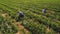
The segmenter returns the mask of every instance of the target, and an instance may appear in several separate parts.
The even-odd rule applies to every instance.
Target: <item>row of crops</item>
[[[29,31],[32,32],[32,34],[58,34],[56,32],[60,32],[60,21],[59,20],[60,19],[60,16],[59,16],[60,14],[58,12],[55,12],[54,14],[51,14],[52,12],[48,15],[48,12],[44,14],[41,12],[41,10],[43,7],[39,7],[39,4],[36,5],[36,4],[34,4],[35,2],[31,4],[31,3],[23,3],[23,2],[19,3],[18,2],[17,3],[11,2],[10,4],[9,2],[4,2],[4,3],[0,2],[0,10],[2,10],[1,12],[3,13],[4,12],[4,13],[7,13],[10,17],[14,19],[17,19],[18,16],[17,15],[18,10],[21,10],[24,14],[25,15],[24,20],[23,19],[21,25],[23,25],[26,29],[28,29]],[[10,32],[10,34],[16,33],[14,32],[15,26],[13,26],[14,27],[14,29],[12,29],[12,25],[10,25],[11,27],[10,29],[8,28]],[[48,33],[46,33],[47,26],[50,28],[50,31]],[[7,20],[6,23],[10,23],[10,22],[12,23],[9,18],[6,19]],[[4,32],[4,34],[7,34],[8,31],[6,31],[6,29],[3,31]],[[8,27],[6,24],[3,25],[3,27],[1,26],[2,28],[5,27],[5,25]],[[6,22],[4,21],[5,17],[1,23],[3,22],[4,23]],[[12,29],[12,31],[10,31],[10,29]],[[56,19],[55,21],[53,19]],[[12,3],[14,3],[13,5]],[[8,21],[7,19],[9,19]],[[36,20],[34,21],[34,20]],[[2,31],[2,29],[1,30]],[[54,5],[53,5],[54,6]],[[51,8],[52,8],[52,7]],[[49,9],[49,8],[48,8]],[[50,10],[51,10],[51,9]],[[59,10],[58,10],[59,11]],[[53,11],[54,12],[54,11]],[[2,19],[1,19],[2,20]],[[9,21],[9,22],[8,22]],[[21,21],[20,21],[21,22]],[[9,24],[8,25],[9,25]],[[16,31],[16,30],[15,30]],[[12,32],[12,33],[11,33]]]
[[[25,28],[27,28],[30,32],[31,30],[32,34],[56,34],[55,31],[52,30],[54,29],[50,29],[49,32],[46,32],[47,30],[46,31],[47,27],[45,25],[41,24],[38,22],[31,19],[27,19],[27,21],[25,20],[24,19],[21,25],[25,26]]]
[[[32,17],[37,19],[35,20],[37,20],[43,24],[44,24],[54,29],[55,30],[60,32],[60,22],[56,22],[52,20],[51,19],[44,16],[35,14],[31,12],[26,12],[25,14],[29,15],[27,16],[32,16]]]
[[[18,30],[19,29],[15,26],[10,18],[5,18],[1,16],[0,17],[0,34],[15,34]]]

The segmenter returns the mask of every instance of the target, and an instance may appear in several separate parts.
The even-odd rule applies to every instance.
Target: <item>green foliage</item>
[[[25,28],[26,28],[34,34],[45,34],[46,32],[45,31],[46,28],[45,27],[48,26],[53,29],[52,30],[54,30],[54,31],[49,32],[48,34],[55,34],[54,31],[60,32],[60,12],[59,12],[60,11],[60,0],[0,0],[0,13],[7,13],[11,18],[3,18],[3,17],[0,17],[0,21],[1,23],[0,23],[0,27],[1,29],[0,30],[1,30],[1,32],[3,32],[4,34],[7,34],[9,32],[10,34],[13,34],[16,30],[14,25],[12,25],[12,20],[11,19],[17,19],[18,16],[17,13],[20,9],[24,14],[26,17],[24,17],[25,21],[28,21],[28,22],[24,22],[21,24],[24,25]],[[44,14],[41,12],[42,8],[47,8],[47,13],[45,13]],[[38,23],[37,22],[36,23],[33,21],[33,19],[35,19],[35,21],[38,21]],[[32,19],[32,21],[30,21],[30,19]],[[20,20],[20,22],[24,20]],[[27,19],[29,19],[29,21]],[[51,10],[51,13],[50,13]],[[53,13],[53,12],[55,12]],[[28,18],[26,19],[26,18]],[[56,19],[54,20],[54,19]],[[2,10],[2,11],[1,11]],[[49,13],[48,13],[49,12]],[[30,18],[30,19],[29,18]],[[3,27],[2,27],[3,26]],[[9,28],[10,27],[10,28]]]
[[[0,18],[0,32],[3,34],[14,34],[18,31],[17,27],[13,25],[11,19],[7,19],[2,17],[1,15]]]
[[[38,23],[39,22],[32,22],[34,21],[30,19],[26,21],[24,20],[23,19],[22,25],[26,27],[24,28],[26,28],[31,32],[33,33],[31,34],[46,34],[46,26]],[[54,34],[56,33],[52,30],[50,30],[51,32],[49,33]]]

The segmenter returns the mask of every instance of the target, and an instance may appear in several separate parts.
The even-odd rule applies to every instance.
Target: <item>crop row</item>
[[[12,20],[10,18],[6,18],[8,19],[2,17],[1,15],[0,18],[0,34],[15,34],[18,30],[18,28],[14,25],[12,24]]]

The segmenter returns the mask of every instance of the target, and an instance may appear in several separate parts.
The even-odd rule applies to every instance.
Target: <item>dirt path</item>
[[[21,23],[17,22],[15,23],[18,28],[18,32],[15,34],[21,34],[20,31],[21,30],[24,28],[22,25],[19,24]]]
[[[16,22],[16,24],[18,28],[18,32],[15,34],[27,34],[28,32],[28,30],[23,27],[25,26],[23,26],[18,22]],[[21,31],[22,31],[22,32],[21,33]]]
[[[46,27],[46,34],[49,34],[47,33],[51,31],[50,30],[49,27]]]
[[[1,14],[4,18],[5,17],[7,16],[7,13]]]

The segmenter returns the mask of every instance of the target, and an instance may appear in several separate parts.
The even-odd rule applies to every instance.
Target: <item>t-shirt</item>
[[[46,12],[46,9],[42,9],[42,12]]]
[[[18,13],[19,16],[22,17],[24,16],[23,13]]]

